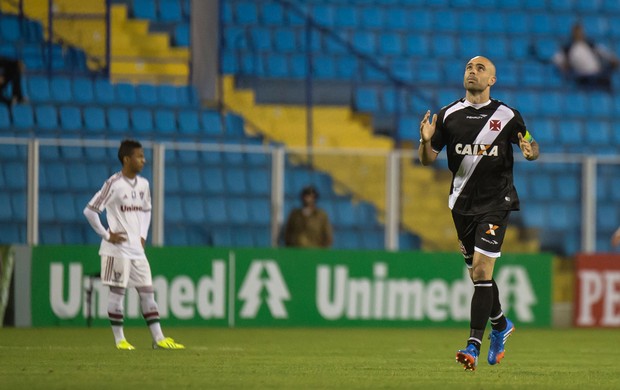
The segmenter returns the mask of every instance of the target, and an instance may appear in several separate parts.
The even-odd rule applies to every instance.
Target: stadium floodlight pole
[[[152,163],[153,175],[153,192],[152,196],[153,202],[153,211],[152,236],[151,241],[153,246],[164,246],[164,200],[165,193],[164,189],[165,179],[164,180],[165,173],[164,169],[165,165],[165,145],[162,143],[153,143],[153,159]]]
[[[590,156],[584,158],[582,170],[582,208],[581,212],[582,216],[581,249],[583,253],[594,253],[596,249],[596,179],[597,161],[596,157]]]
[[[399,150],[392,150],[386,157],[387,161],[386,166],[386,193],[385,238],[385,249],[392,251],[398,250],[399,246],[398,234],[399,224],[399,204],[400,184],[399,180],[400,174],[400,164],[401,154]]]
[[[272,247],[277,247],[280,227],[283,222],[284,187],[285,151],[283,147],[274,147],[272,150],[272,161],[271,184],[271,243]]]
[[[28,141],[28,163],[27,208],[27,241],[28,245],[37,245],[39,241],[39,167],[39,149],[40,151],[39,139],[33,138]]]

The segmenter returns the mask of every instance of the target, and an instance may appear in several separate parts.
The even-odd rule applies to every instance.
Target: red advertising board
[[[584,327],[620,327],[620,255],[608,254],[595,254],[591,255],[579,254],[576,260],[576,289],[574,319],[575,326]]]

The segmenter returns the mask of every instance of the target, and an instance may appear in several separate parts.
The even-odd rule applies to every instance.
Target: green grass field
[[[85,329],[0,329],[0,389],[123,389],[127,388],[160,389],[259,389],[270,388],[293,389],[403,388],[414,389],[620,389],[620,330],[547,330],[517,329],[507,345],[506,359],[498,366],[489,366],[486,362],[487,340],[483,346],[483,355],[475,372],[465,372],[454,360],[455,351],[463,345],[468,329],[221,329],[203,328],[168,328],[166,334],[187,345],[184,351],[151,350],[147,327],[126,329],[126,336],[136,347],[137,351],[116,351],[110,329],[105,328]]]

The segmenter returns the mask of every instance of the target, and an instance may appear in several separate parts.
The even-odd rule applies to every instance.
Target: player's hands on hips
[[[421,142],[426,143],[430,141],[435,132],[435,127],[437,118],[437,114],[433,114],[432,120],[429,122],[430,114],[430,109],[425,114],[420,124],[420,134]]]
[[[532,149],[532,145],[528,141],[524,139],[522,134],[518,132],[519,146],[520,148],[524,157],[528,160],[530,160],[534,158],[534,154]]]
[[[125,233],[121,232],[119,233],[115,233],[111,231],[109,232],[110,236],[108,240],[108,241],[113,244],[118,244],[123,242],[126,241]]]
[[[143,248],[145,248],[146,241],[145,239],[141,237],[141,243]]]

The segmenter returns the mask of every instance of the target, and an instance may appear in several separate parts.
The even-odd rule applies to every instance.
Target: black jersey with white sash
[[[526,128],[520,113],[494,98],[483,104],[473,104],[462,98],[442,108],[438,114],[435,133],[431,140],[432,149],[438,153],[446,146],[449,169],[453,174],[448,206],[455,212],[465,215],[474,215],[499,210],[519,210],[519,200],[513,182],[513,165],[514,161],[512,144],[518,144],[518,133],[526,136]]]

